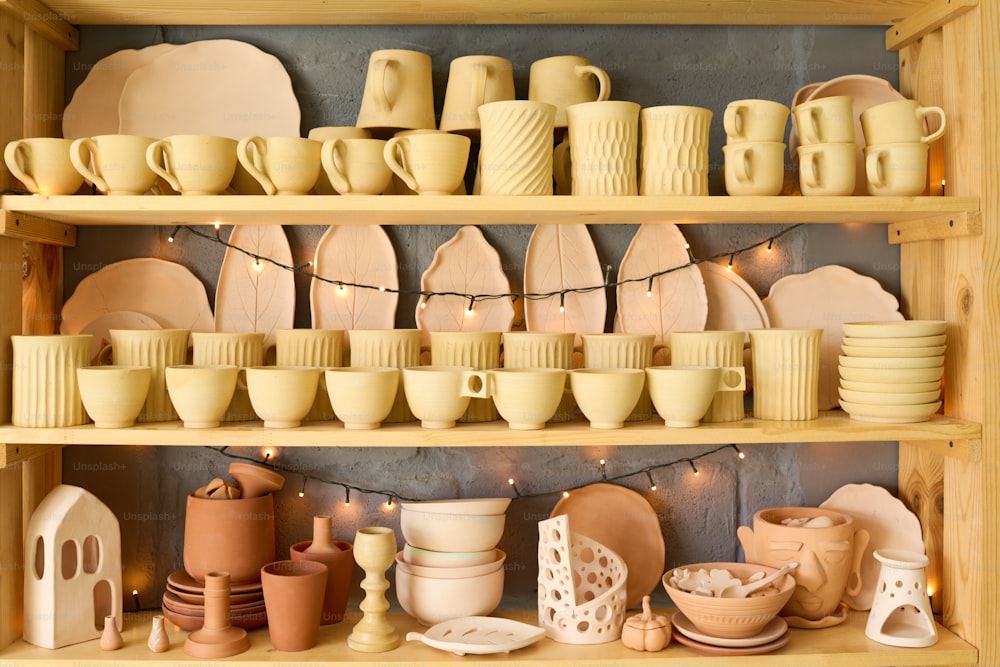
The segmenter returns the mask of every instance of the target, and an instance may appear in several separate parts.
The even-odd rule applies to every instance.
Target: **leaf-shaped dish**
[[[396,256],[390,240],[382,227],[377,225],[334,225],[329,228],[317,244],[313,269],[316,275],[329,279],[359,284],[383,286],[395,290],[399,285]],[[398,297],[398,292],[348,288],[341,289],[333,284],[313,279],[310,289],[310,299],[313,329],[380,330],[394,328]]]
[[[279,225],[235,225],[229,238],[229,244],[253,254],[249,255],[227,247],[220,270],[215,302],[215,327],[218,332],[253,332],[265,334],[264,343],[265,349],[274,346],[277,329],[293,328],[294,322],[295,298],[294,277],[292,272],[265,262],[258,263],[253,256],[266,257],[287,266],[292,265],[292,254],[283,228]]]
[[[617,290],[619,324],[622,332],[654,334],[656,344],[667,344],[670,331],[697,331],[704,330],[708,314],[708,302],[704,280],[697,265],[688,265],[690,260],[685,239],[675,224],[644,224],[639,227],[621,263],[618,278],[620,284]],[[664,271],[670,271],[647,281],[646,277]]]
[[[504,618],[477,616],[473,616],[446,621],[435,625],[428,629],[426,633],[412,632],[406,634],[407,641],[418,640],[434,648],[452,652],[458,655],[505,653],[525,647],[538,641],[546,635],[546,631],[542,628]]]
[[[557,292],[567,289],[599,286],[603,285],[603,274],[596,250],[585,224],[537,225],[528,243],[525,262],[524,283],[525,292],[538,294]],[[572,332],[576,334],[575,345],[582,345],[581,334],[603,333],[607,311],[606,290],[602,287],[586,293],[566,293],[562,303],[558,297],[543,299],[526,299],[524,306],[527,331],[550,332]],[[561,313],[560,304],[565,306]]]
[[[510,298],[476,300],[472,316],[465,315],[470,301],[462,296],[449,296],[441,292],[453,292],[461,294],[507,294],[510,290],[509,282],[503,271],[499,254],[486,240],[481,231],[473,226],[464,226],[451,239],[438,248],[430,265],[421,278],[421,289],[425,292],[435,292],[435,296],[422,302],[426,307],[417,306],[415,318],[418,328],[423,331],[423,345],[429,345],[428,331],[473,331],[502,332],[509,331],[514,317],[514,309]]]

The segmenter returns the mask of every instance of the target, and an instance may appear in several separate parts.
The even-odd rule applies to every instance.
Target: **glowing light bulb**
[[[264,262],[259,258],[255,258],[254,262],[252,266],[253,270],[258,273],[262,272],[264,270],[265,266]]]

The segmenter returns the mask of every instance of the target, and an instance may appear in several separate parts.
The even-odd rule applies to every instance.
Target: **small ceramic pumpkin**
[[[651,613],[650,605],[650,595],[645,595],[642,600],[642,614],[630,617],[626,621],[622,630],[621,641],[628,648],[639,651],[648,651],[655,652],[663,649],[671,642],[671,624],[668,617]]]

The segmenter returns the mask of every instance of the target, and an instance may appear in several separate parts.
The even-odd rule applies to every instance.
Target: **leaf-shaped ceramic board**
[[[654,334],[656,345],[668,342],[670,331],[697,331],[704,330],[708,314],[708,302],[704,280],[697,265],[691,265],[686,242],[679,228],[673,224],[643,224],[638,229],[622,261],[618,276],[619,285],[617,291],[619,324],[622,332]],[[646,277],[672,269],[676,269],[655,277],[650,284]]]
[[[563,300],[564,311],[560,313],[560,300],[558,296],[542,299],[526,299],[524,306],[527,331],[550,332],[572,332],[576,334],[576,345],[582,344],[581,334],[603,333],[607,307],[602,268],[592,239],[585,224],[537,225],[528,243],[525,262],[524,283],[525,292],[531,294],[546,294],[574,288],[598,287],[592,291],[581,293],[566,293]]]
[[[257,262],[254,257],[268,258],[286,266],[293,265],[291,250],[283,228],[279,225],[235,225],[227,243],[252,254],[248,254],[227,247],[220,271],[215,300],[215,318],[216,332],[253,332],[265,334],[264,343],[265,349],[275,345],[276,330],[293,328],[294,322],[295,300],[294,274],[267,261]]]
[[[120,311],[139,313],[153,319],[164,328],[177,328],[200,332],[210,332],[216,329],[204,284],[189,270],[180,264],[155,258],[136,258],[110,264],[84,278],[64,304],[61,317],[60,332],[64,334],[77,334],[89,323],[103,315]]]
[[[839,406],[839,398],[837,388],[839,380],[838,363],[843,337],[843,323],[857,321],[883,321],[903,320],[898,301],[892,294],[885,291],[876,280],[839,265],[827,265],[806,273],[783,277],[773,284],[767,297],[762,301],[770,319],[770,326],[778,328],[804,328],[823,329],[820,358],[818,406],[820,410],[830,410]]]
[[[459,655],[472,654],[489,654],[512,651],[529,645],[538,641],[546,635],[546,631],[542,628],[504,618],[494,617],[473,616],[454,619],[436,624],[428,629],[426,633],[410,632],[405,636],[408,641],[418,640],[432,647]]]
[[[435,253],[432,263],[422,276],[421,288],[424,292],[492,295],[510,293],[509,281],[503,271],[500,256],[485,238],[480,230],[472,225],[460,228],[453,238],[441,245]],[[424,301],[426,307],[417,306],[415,318],[418,328],[423,331],[423,344],[429,345],[428,331],[471,331],[500,332],[509,331],[514,317],[514,308],[509,297],[477,300],[471,317],[465,314],[470,301],[462,297],[438,294]]]
[[[399,285],[396,256],[390,240],[383,228],[377,225],[334,225],[327,230],[317,245],[313,269],[315,274],[324,278],[358,284],[381,286],[391,289],[398,289]],[[342,289],[331,283],[313,279],[310,289],[310,298],[313,329],[394,329],[398,297],[397,292],[349,287]]]

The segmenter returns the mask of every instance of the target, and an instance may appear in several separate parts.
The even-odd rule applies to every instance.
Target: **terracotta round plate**
[[[791,633],[786,631],[782,636],[775,640],[764,644],[748,647],[727,647],[715,646],[692,639],[675,630],[672,637],[680,643],[707,655],[726,656],[739,656],[761,654],[776,650],[784,646],[790,641]]]
[[[199,582],[184,570],[178,570],[167,576],[167,584],[175,589],[191,593],[203,594],[204,588],[204,584]],[[230,593],[245,593],[258,592],[262,591],[262,584],[259,582],[250,582],[239,584],[231,584]]]
[[[626,605],[631,607],[641,602],[642,597],[652,592],[659,584],[664,570],[665,556],[665,545],[658,516],[646,500],[635,491],[615,484],[601,483],[583,487],[572,492],[568,497],[560,499],[551,512],[551,516],[568,515],[570,530],[595,540],[621,556],[628,568]]]
[[[194,593],[179,589],[168,583],[166,587],[166,591],[171,593],[181,600],[190,604],[204,605],[204,595],[201,593]],[[247,593],[230,593],[230,600],[231,605],[238,605],[255,602],[262,599],[262,591],[255,591]]]
[[[678,611],[671,618],[676,631],[695,641],[717,647],[744,648],[758,646],[772,642],[780,638],[787,633],[788,625],[784,619],[777,616],[768,623],[761,632],[754,636],[740,639],[719,638],[704,634],[686,617],[683,612]]]
[[[204,598],[195,602],[189,602],[184,600],[174,592],[168,589],[164,594],[163,599],[163,604],[167,604],[176,611],[193,615],[204,615]],[[251,612],[264,605],[263,594],[258,594],[250,600],[240,603],[234,603],[231,599],[230,606],[231,611],[247,612]]]

